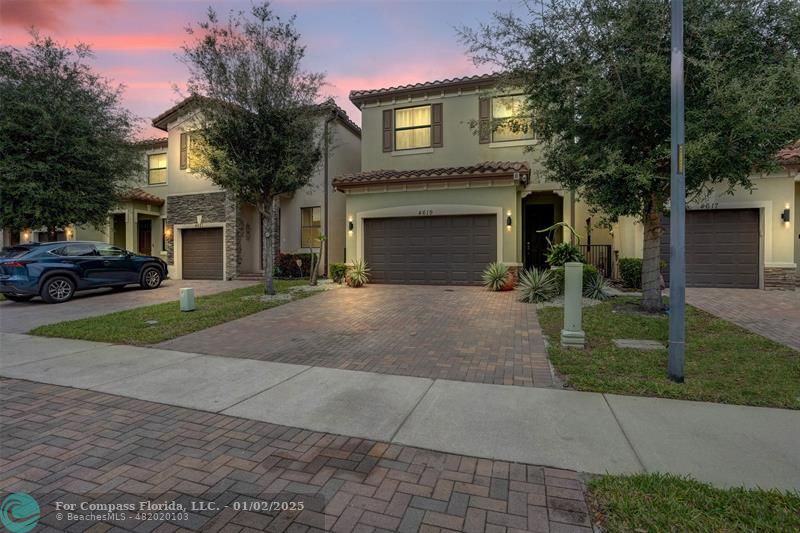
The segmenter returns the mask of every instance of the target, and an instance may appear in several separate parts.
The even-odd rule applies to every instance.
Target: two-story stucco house
[[[512,127],[527,118],[519,116],[522,100],[513,90],[498,90],[498,76],[484,75],[378,89],[352,91],[349,98],[362,112],[361,172],[337,175],[333,182],[336,189],[346,194],[347,260],[366,259],[376,282],[426,284],[472,284],[480,282],[480,274],[489,262],[499,261],[513,267],[542,267],[548,244],[542,229],[566,220],[583,236],[582,247],[592,263],[610,276],[619,257],[642,257],[643,227],[631,219],[623,219],[609,230],[597,226],[598,219],[575,194],[541,178],[543,169],[536,164],[536,130]],[[784,171],[776,175],[754,177],[755,191],[726,196],[716,190],[709,201],[697,206],[687,215],[688,283],[696,286],[763,287],[794,285],[800,247],[795,236],[800,192],[797,174],[800,154],[783,152]],[[557,230],[551,240],[559,241],[564,236]]]
[[[138,253],[163,256],[170,266],[170,277],[182,279],[228,279],[262,276],[261,217],[255,206],[237,201],[228,193],[192,170],[192,137],[197,109],[192,98],[187,98],[155,118],[152,125],[166,132],[166,137],[140,142],[146,170],[140,185],[127,193],[118,208],[110,214],[108,225],[102,230],[78,227],[66,229],[63,238],[105,241]],[[280,251],[284,253],[306,253],[320,247],[319,234],[327,235],[328,253],[321,263],[320,272],[326,272],[329,262],[344,261],[345,229],[343,225],[345,204],[343,195],[333,193],[332,178],[336,175],[360,171],[360,129],[335,103],[320,105],[320,132],[327,130],[322,162],[306,187],[280,199]],[[23,232],[22,240],[37,240],[37,232]]]

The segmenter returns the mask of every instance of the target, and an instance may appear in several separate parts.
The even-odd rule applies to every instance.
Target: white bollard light
[[[567,347],[583,349],[585,345],[585,334],[582,328],[582,290],[583,264],[578,262],[567,262],[565,266],[564,316],[564,326],[561,332],[561,345]]]
[[[193,311],[196,309],[195,302],[195,294],[193,288],[180,288],[180,307],[181,311],[186,312]]]

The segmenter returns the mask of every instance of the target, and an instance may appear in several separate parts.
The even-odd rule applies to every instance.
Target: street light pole
[[[684,72],[683,49],[683,0],[672,0],[671,9],[671,40],[672,44],[671,61],[671,205],[670,228],[670,287],[669,342],[668,375],[671,380],[680,383],[684,381],[685,321],[685,175],[684,132]]]

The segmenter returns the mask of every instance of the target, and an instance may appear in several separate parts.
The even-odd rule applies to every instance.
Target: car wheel
[[[153,267],[147,267],[143,272],[141,278],[140,284],[142,288],[147,289],[154,289],[159,287],[162,281],[162,275],[161,271],[157,268]]]
[[[7,294],[3,296],[7,299],[7,300],[15,302],[26,302],[31,300],[34,296],[20,295],[13,295]]]
[[[46,280],[41,290],[41,296],[46,303],[62,303],[71,299],[75,291],[75,283],[70,277],[62,276],[55,276]]]

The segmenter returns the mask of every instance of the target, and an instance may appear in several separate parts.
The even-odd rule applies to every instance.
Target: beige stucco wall
[[[742,188],[735,189],[732,195],[727,194],[724,186],[713,187],[711,194],[699,201],[688,202],[687,209],[722,209],[755,208],[760,209],[761,219],[762,261],[765,267],[794,268],[800,258],[800,247],[797,243],[797,218],[787,226],[780,219],[781,213],[786,206],[797,216],[797,208],[800,203],[800,195],[795,177],[787,173],[778,175],[752,178],[754,191],[748,191]],[[642,226],[631,218],[621,220],[615,228],[615,248],[620,251],[620,257],[641,257],[643,238]]]
[[[526,147],[535,147],[535,141],[514,141],[510,142],[481,144],[469,121],[478,119],[479,97],[499,94],[488,90],[480,92],[471,89],[459,92],[431,97],[399,98],[392,103],[372,104],[362,106],[362,153],[361,164],[364,171],[379,169],[393,169],[436,168],[467,165],[485,161],[528,161],[532,168],[539,168],[534,162],[534,153],[526,151]],[[429,104],[442,103],[443,125],[443,147],[390,152],[382,152],[382,110]]]
[[[499,260],[510,265],[520,265],[517,242],[519,238],[520,225],[519,208],[519,193],[514,185],[499,187],[489,187],[429,190],[410,190],[394,192],[348,194],[346,208],[347,218],[353,217],[354,231],[347,236],[347,262],[361,257],[363,246],[363,218],[372,218],[390,216],[419,216],[419,211],[432,211],[432,216],[458,214],[497,213],[500,218],[498,241],[502,249]],[[506,213],[510,210],[513,221],[511,231],[507,231],[505,224]]]

